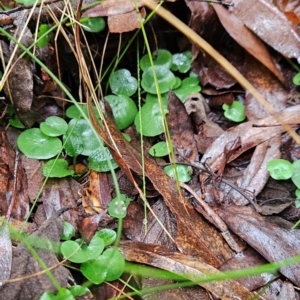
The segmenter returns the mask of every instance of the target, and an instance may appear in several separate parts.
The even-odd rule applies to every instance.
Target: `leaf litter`
[[[207,108],[207,100],[211,100],[210,94],[221,95],[224,91],[233,96],[239,88],[236,81],[218,64],[199,48],[192,44],[193,71],[199,76],[201,83],[211,93],[198,95],[190,95],[183,105],[173,92],[169,93],[167,121],[174,150],[176,161],[190,165],[194,173],[192,180],[179,191],[176,182],[163,172],[162,167],[170,162],[160,158],[155,160],[146,155],[142,160],[138,138],[132,144],[124,139],[108,112],[105,129],[100,126],[87,99],[91,120],[97,132],[103,140],[121,169],[120,178],[127,178],[122,187],[138,200],[131,203],[124,221],[124,233],[128,241],[122,241],[119,248],[127,260],[149,265],[170,271],[196,282],[199,274],[219,274],[219,270],[235,269],[234,261],[240,255],[249,260],[242,267],[252,267],[268,262],[276,262],[299,254],[298,229],[291,229],[293,224],[283,219],[285,209],[292,206],[297,211],[293,203],[284,203],[277,209],[262,202],[256,203],[264,187],[268,188],[268,175],[266,164],[271,158],[278,158],[284,154],[284,130],[275,118],[259,104],[249,90],[242,95],[246,110],[247,121],[241,124],[229,124],[215,108]],[[295,1],[235,1],[233,8],[186,0],[186,4],[171,3],[167,6],[175,10],[184,6],[191,28],[199,33],[230,61],[259,91],[281,116],[283,121],[297,129],[299,122],[299,105],[289,106],[288,97],[296,88],[288,83],[294,71],[287,65],[284,57],[300,59],[299,14]],[[115,226],[113,219],[106,214],[108,204],[114,196],[114,187],[108,174],[91,172],[89,186],[83,183],[79,184],[73,179],[50,180],[44,188],[33,221],[39,228],[34,234],[58,242],[62,219],[70,221],[87,241],[99,227]],[[22,168],[23,159],[19,161],[18,155],[5,136],[5,128],[1,127],[0,183],[1,187],[1,214],[9,220],[24,221],[38,188],[31,195],[26,188],[34,186],[25,164],[26,176]],[[205,300],[209,293],[222,299],[250,299],[258,289],[273,281],[272,285],[278,284],[281,295],[288,295],[286,299],[299,297],[297,290],[292,292],[289,283],[299,287],[299,266],[294,264],[280,268],[279,273],[251,284],[242,280],[200,284],[207,292]],[[4,90],[6,97],[12,97],[14,105],[18,108],[18,115],[26,126],[30,127],[38,120],[37,99],[33,92],[37,91],[38,83],[32,80],[35,70],[30,66],[28,56],[17,61],[20,73],[10,72],[7,82],[11,87]],[[20,244],[11,255],[9,250],[1,254],[1,268],[6,271],[2,280],[29,275],[39,270],[29,267],[36,264],[24,245]],[[53,289],[44,274],[33,279],[4,284],[0,292],[8,299],[28,298],[37,299],[43,291]],[[135,9],[129,1],[124,1],[123,7],[111,0],[105,1],[106,9],[98,5],[83,14],[114,15],[115,21],[122,25],[121,16]],[[142,163],[147,181],[146,197],[149,201],[147,215],[149,231],[144,231],[144,214],[138,193],[143,172]],[[52,252],[40,250],[39,255],[50,267],[58,263],[56,255]],[[12,21],[18,27],[26,26],[26,40],[21,41],[25,46],[32,37],[29,27],[12,13]],[[55,276],[62,286],[66,286],[68,273],[64,267],[59,267]],[[63,107],[60,102],[47,99],[39,107],[55,107],[55,114]],[[80,198],[83,206],[63,213],[61,217],[57,217],[57,211],[67,206],[76,206]],[[3,225],[0,240],[11,250],[11,242]],[[268,287],[262,294],[265,298],[278,299]],[[11,57],[13,43],[4,55],[6,62]],[[110,32],[123,32],[118,26],[110,25]],[[219,118],[216,124],[212,118],[211,109]],[[138,7],[147,6],[147,2],[140,1]],[[155,189],[154,198],[150,196],[150,189]],[[129,31],[136,27],[131,25],[123,31]],[[41,180],[37,178],[36,184],[41,187]],[[0,14],[0,22],[4,22],[4,15]],[[95,294],[102,288],[94,287]],[[127,131],[136,134],[134,128]],[[251,160],[245,159],[250,152]],[[261,19],[255,17],[259,11]],[[40,173],[39,166],[33,167]],[[144,144],[151,143],[151,137]],[[282,285],[282,279],[288,281]],[[240,165],[233,164],[239,160]]]

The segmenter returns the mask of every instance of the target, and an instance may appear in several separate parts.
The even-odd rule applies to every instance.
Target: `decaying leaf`
[[[221,274],[218,270],[207,264],[199,257],[188,256],[181,253],[173,252],[166,248],[157,246],[155,245],[129,242],[125,242],[120,244],[120,249],[124,255],[126,260],[138,262],[144,264],[146,264],[172,272],[188,279],[196,282],[203,276],[207,279],[206,275],[211,274]],[[227,281],[204,283],[200,283],[200,285],[217,296],[219,299],[251,299],[254,295],[244,287],[237,282],[232,280],[227,280]]]
[[[270,1],[266,0],[235,0],[234,3],[233,13],[249,28],[259,37],[283,55],[290,58],[296,58],[300,62],[300,36],[295,30],[292,23],[290,23],[286,16]],[[257,16],[257,12],[259,12],[259,19]]]
[[[12,257],[12,243],[10,237],[9,231],[8,224],[4,222],[0,220],[0,265],[1,269],[0,278],[0,291],[3,284],[2,281],[8,280],[10,276],[11,271]]]
[[[183,103],[181,101],[171,90],[168,95],[168,106],[169,112],[166,117],[171,138],[175,156],[178,162],[188,162],[192,163],[197,159],[198,153],[192,126],[191,121]]]
[[[239,236],[258,252],[267,260],[270,262],[280,261],[300,254],[300,231],[297,229],[291,230],[292,224],[278,217],[262,217],[250,207],[238,206],[227,206],[218,209],[218,213],[223,220],[225,221],[229,228]],[[295,263],[289,266],[281,268],[280,272],[297,285],[300,285],[300,263]]]

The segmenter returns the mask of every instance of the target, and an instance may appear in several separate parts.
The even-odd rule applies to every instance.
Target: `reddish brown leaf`
[[[247,28],[244,25],[237,17],[222,6],[218,4],[213,4],[215,10],[219,18],[226,30],[231,36],[237,42],[247,51],[257,59],[269,69],[279,80],[283,81],[283,77],[276,67],[264,43],[254,34]]]
[[[288,19],[296,25],[300,24],[300,8],[299,1],[297,0],[275,0],[274,2],[286,16]]]
[[[273,3],[267,0],[235,0],[234,3],[233,13],[249,28],[264,41],[267,43],[283,55],[290,58],[295,58],[300,60],[300,37],[286,17]],[[259,11],[259,18],[256,16]]]
[[[181,101],[171,90],[168,95],[168,106],[169,112],[166,118],[167,120],[169,130],[176,159],[179,162],[183,161],[192,163],[197,159],[198,153],[192,126],[191,121],[183,103]]]
[[[292,224],[278,217],[262,217],[251,208],[242,206],[227,206],[219,209],[218,212],[221,218],[225,221],[229,228],[256,250],[266,259],[270,262],[280,261],[300,254],[300,230],[291,230]],[[300,263],[294,263],[294,264],[280,269],[280,272],[297,285],[300,286]]]

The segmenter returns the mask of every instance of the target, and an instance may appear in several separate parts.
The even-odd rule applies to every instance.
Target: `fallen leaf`
[[[0,291],[3,284],[2,281],[8,280],[10,276],[11,271],[12,257],[12,243],[10,237],[9,229],[8,224],[3,222],[3,220],[2,219],[0,226],[0,264],[1,268],[0,279]]]
[[[234,3],[233,13],[250,29],[265,42],[283,55],[289,58],[295,58],[300,60],[300,36],[295,30],[293,24],[291,24],[285,15],[271,2],[267,0],[235,0]],[[259,12],[259,19],[257,16],[257,12]]]
[[[172,143],[177,162],[188,162],[192,163],[197,159],[198,153],[192,126],[191,121],[187,112],[185,106],[177,96],[171,90],[168,95],[168,108],[169,112],[166,117]]]
[[[253,33],[247,28],[244,25],[236,16],[222,6],[218,4],[212,4],[222,24],[226,30],[231,36],[237,42],[247,51],[257,59],[269,69],[280,81],[284,81],[282,74],[280,73],[271,57],[271,56],[264,43]]]
[[[225,222],[229,228],[239,236],[264,257],[267,261],[272,262],[280,261],[300,254],[300,230],[291,230],[292,224],[278,217],[262,217],[250,207],[238,206],[223,206],[216,211]],[[298,286],[300,283],[300,263],[295,263],[289,266],[281,268],[280,272]]]

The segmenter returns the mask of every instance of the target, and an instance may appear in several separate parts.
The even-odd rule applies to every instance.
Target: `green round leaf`
[[[147,93],[146,96],[146,102],[154,101],[154,102],[158,103],[159,99],[158,101],[158,95],[156,94]],[[161,100],[165,107],[166,106],[167,108],[168,98],[168,93],[165,93],[161,95]]]
[[[78,109],[76,105],[71,105],[66,111],[66,116],[71,119],[78,119],[83,117],[81,113]],[[87,117],[88,115],[88,111],[87,104],[82,104],[84,105],[80,105],[83,112]],[[101,118],[98,111],[96,106],[93,106],[93,110],[95,114],[98,119],[102,119]]]
[[[300,188],[300,160],[297,160],[293,162],[293,165],[294,169],[293,174],[291,178],[293,182],[299,190]]]
[[[24,5],[25,6],[29,6],[35,4],[36,0],[17,0],[16,2]]]
[[[132,99],[127,96],[123,95],[107,95],[109,96],[105,96],[105,98],[110,105],[118,128],[122,130],[126,128],[133,123],[135,117],[138,111],[136,105]]]
[[[68,155],[75,157],[80,154],[82,155],[89,156],[94,152],[101,147],[101,145],[96,137],[90,124],[84,119],[72,119],[69,123],[68,130],[64,136],[63,140],[66,141],[65,145],[65,149]]]
[[[152,57],[154,66],[158,66],[162,67],[166,69],[170,69],[172,65],[173,61],[173,59],[172,54],[167,50],[162,49],[155,51],[152,53]],[[148,54],[147,54],[143,56],[140,61],[140,68],[144,71],[150,67],[151,67],[151,64],[150,59]]]
[[[116,240],[116,236],[117,236],[115,231],[114,230],[105,228],[106,229],[102,229],[95,234],[103,240],[105,244],[105,246],[107,246],[111,244]]]
[[[88,293],[91,293],[89,289],[86,287],[79,285],[75,285],[70,287],[69,288],[70,291],[74,297],[78,297],[83,296]]]
[[[296,208],[300,208],[300,199],[296,199],[294,203],[295,203],[295,206]]]
[[[201,87],[199,85],[199,79],[195,77],[188,77],[183,80],[182,81],[180,86],[179,87],[179,88],[173,90],[173,91],[182,102],[186,102],[185,101],[190,94],[196,93],[201,91]]]
[[[293,164],[286,160],[282,159],[273,159],[267,163],[266,168],[269,172],[271,177],[276,180],[285,180],[291,178],[293,174],[294,168]]]
[[[126,69],[120,69],[113,73],[109,81],[112,92],[117,95],[120,94],[130,97],[131,96],[137,91],[137,79],[132,76],[131,75],[130,71]]]
[[[155,157],[162,157],[168,155],[169,153],[167,146],[167,143],[164,141],[160,141],[162,142],[157,143],[150,148],[149,150],[149,154]]]
[[[71,223],[64,221],[63,222],[63,232],[61,236],[61,240],[69,240],[73,237],[75,233],[75,229],[73,225]]]
[[[145,70],[142,76],[141,86],[142,86],[144,90],[148,92],[148,93],[157,94],[157,91],[154,78],[153,72],[157,73],[156,74],[158,85],[159,90],[161,94],[168,92],[176,83],[176,78],[174,74],[168,69],[164,67],[159,66],[155,66],[153,71],[151,67]]]
[[[27,157],[37,159],[48,159],[53,157],[60,153],[62,146],[61,140],[55,137],[50,137],[43,134],[41,130],[37,128],[34,128],[23,131],[18,138],[17,143],[19,148]]]
[[[74,295],[73,297],[72,292],[65,288],[62,288],[58,291],[60,292],[56,295],[50,292],[44,292],[40,298],[38,299],[41,300],[75,300]]]
[[[191,51],[184,51],[186,52],[174,54],[173,57],[173,64],[171,70],[174,71],[178,71],[181,73],[185,73],[189,71],[191,67],[192,58],[192,54]]]
[[[46,46],[49,42],[51,38],[51,33],[46,34],[47,32],[51,27],[47,24],[42,24],[39,26],[39,30],[37,36],[38,40],[37,43],[36,43],[39,48],[42,48]]]
[[[84,24],[83,29],[86,31],[96,33],[102,31],[105,27],[105,22],[103,18],[101,17],[84,17],[80,19],[80,22],[83,26]]]
[[[130,198],[128,198],[123,194],[121,194],[120,197],[117,197],[112,200],[109,204],[108,209],[109,215],[116,218],[123,218],[125,217],[127,212],[127,208],[129,204],[130,200]]]
[[[163,133],[164,129],[163,124],[163,119],[161,115],[159,103],[152,101],[149,102],[146,102],[136,116],[134,123],[135,123],[136,129],[138,132],[145,136],[156,136],[162,133]],[[168,111],[165,103],[163,106],[164,111],[165,115]],[[141,125],[140,122],[140,117],[141,119]]]
[[[117,279],[121,276],[124,271],[125,265],[125,261],[123,256],[118,249],[114,248],[110,248],[106,250],[95,260],[86,262],[82,264],[80,269],[83,275],[90,281],[95,284],[99,284],[105,281],[112,281]]]
[[[300,199],[300,189],[296,189],[295,194],[296,198]]]
[[[91,240],[89,244],[90,245],[82,244],[81,248],[80,246],[77,242],[73,241],[67,241],[62,243],[61,247],[61,251],[64,257],[65,258],[69,257],[68,260],[75,263],[82,263],[97,258],[102,252],[104,248],[104,241],[99,237],[95,235]]]
[[[181,79],[178,77],[174,77],[176,78],[176,82],[174,86],[172,87],[173,89],[174,90],[180,87],[182,83]]]
[[[300,73],[297,73],[293,78],[293,83],[296,85],[300,85]]]
[[[184,165],[176,164],[175,168],[176,168],[178,179],[181,182],[187,182],[191,180],[192,169],[188,166]],[[174,167],[175,166],[169,165],[164,168],[165,173],[172,178],[176,178]]]
[[[232,121],[237,122],[241,122],[245,120],[246,119],[245,112],[245,106],[241,103],[238,101],[233,101],[232,105],[230,106],[226,105],[228,104],[223,104],[222,109],[223,107],[225,117]]]
[[[118,165],[113,158],[107,147],[99,147],[99,149],[95,151],[90,155],[88,159],[90,166],[90,168],[98,172],[106,172],[110,170],[110,166],[108,162],[109,159],[110,161],[113,169],[119,168],[118,167]]]
[[[106,268],[105,270],[106,274],[105,279],[107,281],[112,281],[117,279],[123,274],[125,266],[125,260],[123,256],[119,250],[114,247],[108,249],[104,251],[102,255],[107,262]]]
[[[64,159],[51,159],[53,160],[49,160],[43,167],[43,174],[45,177],[56,178],[61,178],[74,175],[74,171],[68,169],[68,162]]]
[[[68,126],[67,122],[63,119],[59,117],[55,116],[51,116],[47,118],[46,119],[44,123],[43,121],[40,125],[40,128],[42,132],[46,135],[53,137],[59,136],[67,132],[68,128]]]

